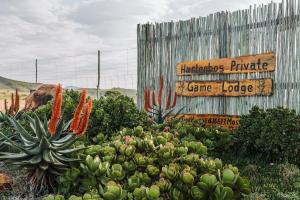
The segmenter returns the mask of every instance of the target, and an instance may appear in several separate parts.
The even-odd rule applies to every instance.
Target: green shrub
[[[250,187],[248,181],[240,176],[238,168],[231,165],[223,165],[221,160],[208,157],[207,147],[196,139],[191,137],[187,140],[185,137],[179,138],[174,128],[172,132],[162,131],[152,129],[146,132],[140,125],[134,129],[124,129],[110,137],[103,143],[85,150],[85,162],[82,162],[78,168],[69,169],[63,175],[59,177],[59,192],[65,194],[73,194],[80,195],[92,190],[97,190],[102,198],[115,200],[124,199],[145,199],[149,200],[154,199],[206,199],[217,200],[221,199],[225,200],[242,199],[244,195],[250,193]]]
[[[230,130],[225,128],[219,127],[209,127],[207,128],[203,127],[203,121],[199,120],[186,121],[179,119],[173,119],[173,120],[166,122],[163,124],[154,124],[151,128],[155,131],[168,131],[172,133],[175,133],[178,138],[182,140],[197,140],[203,142],[203,144],[207,146],[211,154],[213,154],[224,151],[230,149],[233,144],[234,140],[234,133]]]
[[[93,100],[93,109],[91,115],[91,119],[88,134],[89,137],[93,137],[97,135],[97,134],[101,132],[105,134],[110,134],[114,133],[124,127],[128,128],[132,128],[139,125],[146,125],[149,121],[147,114],[144,112],[139,111],[134,102],[132,98],[122,95],[115,95],[113,92],[112,95],[107,95],[102,97],[98,100]]]
[[[138,110],[132,98],[122,95],[116,92],[107,92],[104,97],[97,99],[93,99],[93,108],[91,114],[89,125],[87,133],[88,137],[92,140],[98,133],[102,133],[108,135],[120,130],[123,126],[124,127],[132,128],[139,125],[144,125],[149,124],[149,120],[147,114]],[[63,94],[63,103],[62,107],[64,119],[69,120],[73,119],[73,113],[79,101],[80,97],[80,92],[72,90],[66,90]],[[52,100],[48,104],[37,109],[36,111],[27,113],[31,116],[35,113],[42,118],[45,116],[48,118],[50,117],[52,106]],[[21,120],[21,124],[30,128],[26,122],[26,119]]]
[[[292,163],[299,163],[300,159],[300,153],[299,149],[300,143],[300,118],[295,111],[279,107],[277,108],[264,110],[254,107],[249,114],[241,117],[240,125],[237,131],[237,142],[235,146],[237,151],[251,157],[256,156],[270,162],[286,160]]]
[[[286,199],[289,200],[293,200],[300,199],[300,177],[299,168],[295,165],[286,163],[284,164],[274,165],[266,164],[252,165],[248,165],[242,168],[242,174],[250,179],[253,193],[252,196],[256,195],[256,197],[261,197],[258,199],[269,200],[267,199],[278,200]]]

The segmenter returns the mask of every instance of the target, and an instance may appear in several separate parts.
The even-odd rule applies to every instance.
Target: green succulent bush
[[[152,200],[161,199],[172,199],[176,200],[184,199],[217,200],[242,199],[245,195],[250,193],[250,186],[248,181],[240,175],[238,168],[231,165],[224,165],[220,159],[214,159],[207,156],[207,147],[201,142],[195,139],[185,140],[178,138],[176,133],[165,131],[146,131],[140,126],[133,129],[124,129],[108,138],[101,145],[95,146],[91,146],[92,150],[88,149],[85,150],[85,162],[82,162],[79,167],[70,169],[58,178],[59,186],[58,191],[62,194],[75,194],[79,195],[91,191],[97,191],[101,199],[109,200],[130,199]]]
[[[295,111],[280,107],[271,109],[264,110],[257,107],[254,107],[249,114],[241,117],[240,125],[236,132],[237,143],[233,146],[237,147],[236,152],[252,157],[258,157],[269,162],[288,161],[292,163],[300,163],[300,153],[299,149],[300,143],[300,117]]]
[[[158,131],[162,131],[167,130],[172,133],[173,133],[181,140],[197,140],[202,141],[203,144],[209,149],[211,153],[223,152],[231,148],[234,143],[235,139],[235,133],[228,129],[221,127],[211,127],[205,128],[202,120],[197,120],[187,121],[180,119],[173,119],[168,121],[161,125],[156,124],[151,126],[151,130]]]

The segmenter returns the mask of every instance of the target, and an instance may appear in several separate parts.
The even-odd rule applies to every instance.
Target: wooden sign
[[[268,96],[272,94],[272,90],[273,84],[272,79],[268,78],[263,79],[257,79],[235,80],[213,81],[176,81],[176,94],[180,96],[230,96],[234,97],[241,96]]]
[[[207,60],[197,61],[182,62],[177,64],[176,69],[176,75],[194,75],[215,74],[219,74],[242,73],[266,72],[275,71],[275,67],[276,63],[275,55],[272,51],[268,53],[253,55],[244,56],[233,58],[227,58]]]
[[[239,126],[240,122],[240,116],[234,115],[228,115],[210,114],[182,114],[177,116],[177,118],[179,118],[187,120],[191,120],[195,119],[198,120],[202,120],[204,123],[205,127],[216,126],[224,127],[230,129],[235,129]]]

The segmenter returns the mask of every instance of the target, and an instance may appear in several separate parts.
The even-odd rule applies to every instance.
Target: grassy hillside
[[[40,83],[37,84],[33,83],[18,81],[10,79],[5,78],[0,76],[0,89],[3,90],[16,90],[14,89],[18,88],[20,92],[28,92],[32,89],[35,89]]]
[[[29,95],[30,91],[30,90],[37,89],[37,87],[42,84],[40,83],[36,84],[34,83],[24,82],[5,78],[0,76],[0,111],[3,111],[4,107],[4,99],[7,99],[9,103],[10,102],[10,98],[12,91],[13,93],[17,87],[19,89],[19,93],[21,97],[21,107],[23,107],[25,102],[24,101],[25,98]],[[132,89],[114,88],[109,90],[117,91],[118,91],[122,94],[128,96],[132,98],[136,101],[136,90]],[[87,89],[89,95],[96,99],[97,96],[97,90],[92,88],[88,88],[90,89]],[[67,89],[81,90],[81,88],[73,87],[67,87]],[[104,93],[109,89],[104,89],[106,90],[100,90],[100,96],[104,95]]]

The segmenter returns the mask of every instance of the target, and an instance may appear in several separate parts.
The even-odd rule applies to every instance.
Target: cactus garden
[[[281,108],[265,111],[255,108],[247,115],[242,118],[240,127],[234,131],[219,127],[204,127],[202,121],[185,121],[181,119],[167,117],[176,106],[176,96],[171,105],[171,90],[167,91],[166,109],[161,102],[163,92],[160,88],[157,102],[153,91],[150,96],[149,88],[145,93],[145,111],[139,111],[132,99],[116,93],[109,93],[99,99],[91,100],[84,89],[81,93],[71,91],[64,91],[58,84],[54,100],[34,111],[26,112],[19,111],[16,92],[15,103],[5,113],[1,113],[0,152],[1,166],[12,180],[1,189],[0,199],[82,200],[181,200],[185,199],[204,200],[274,199],[298,199],[300,172],[297,166],[300,161],[294,146],[298,144],[299,116],[292,111]],[[262,134],[271,135],[270,131],[274,136],[272,144],[263,144]],[[287,131],[290,135],[277,141],[275,136]],[[272,130],[269,124],[274,118],[278,119]]]

